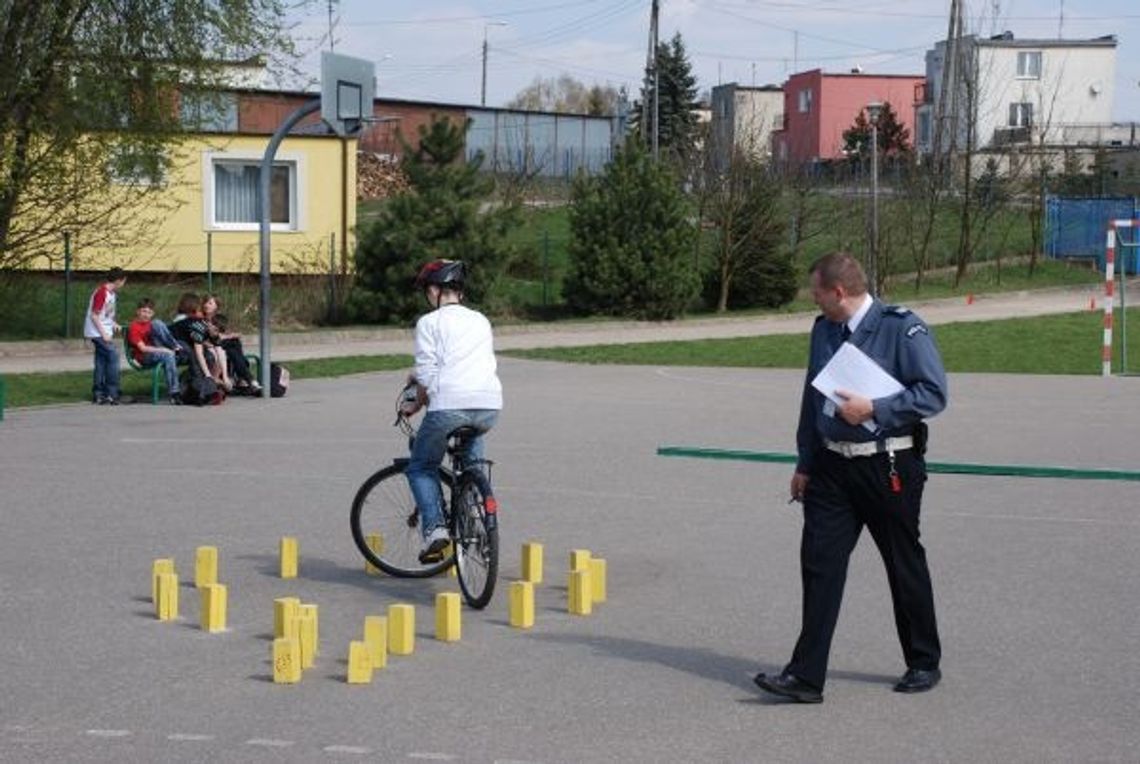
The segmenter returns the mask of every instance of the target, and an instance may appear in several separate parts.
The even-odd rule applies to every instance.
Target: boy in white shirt
[[[415,335],[415,367],[408,380],[416,384],[417,401],[405,405],[405,413],[412,415],[426,404],[427,410],[415,438],[406,475],[419,512],[425,544],[419,560],[425,564],[440,561],[448,544],[447,530],[443,525],[439,468],[445,455],[448,434],[462,426],[474,426],[481,434],[472,441],[466,460],[480,460],[483,454],[483,436],[495,424],[502,405],[502,387],[497,376],[491,325],[482,314],[461,304],[467,267],[461,262],[441,259],[427,263],[420,271],[415,283],[433,309],[417,321]]]
[[[116,293],[126,283],[126,275],[122,269],[116,267],[109,270],[103,283],[93,291],[88,305],[84,327],[84,337],[91,341],[94,348],[94,366],[92,392],[92,401],[97,404],[118,405],[120,400],[119,375],[119,358],[114,336],[122,329],[116,322]]]

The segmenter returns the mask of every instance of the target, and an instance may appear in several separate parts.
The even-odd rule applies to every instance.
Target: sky
[[[483,36],[488,40],[486,105],[500,107],[537,78],[555,78],[565,73],[589,85],[625,86],[634,100],[640,91],[648,47],[650,0],[421,0],[399,3],[376,0],[340,0],[332,6],[331,44],[335,52],[375,62],[379,97],[471,105],[481,102]],[[868,0],[864,4],[840,0],[660,0],[659,38],[664,42],[680,31],[702,94],[718,84],[732,82],[748,85],[782,84],[791,73],[816,69],[842,74],[857,66],[869,74],[924,74],[924,52],[947,34],[950,0]],[[966,0],[967,31],[987,36],[1009,30],[1018,38],[1091,38],[1114,33],[1118,38],[1113,119],[1140,122],[1140,2],[1136,0]],[[315,81],[319,78],[319,52],[330,48],[329,0],[312,0],[305,11],[294,12],[294,36],[305,55],[301,68]]]

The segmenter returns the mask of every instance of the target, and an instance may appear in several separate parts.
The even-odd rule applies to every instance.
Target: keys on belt
[[[870,456],[880,453],[891,453],[912,448],[914,439],[910,436],[901,436],[877,441],[859,442],[843,442],[824,439],[824,443],[826,448],[847,458]]]

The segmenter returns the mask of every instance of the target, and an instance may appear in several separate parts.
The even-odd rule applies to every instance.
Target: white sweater
[[[415,379],[427,389],[429,399],[428,410],[483,409],[502,410],[502,389],[496,370],[491,324],[482,314],[459,304],[447,304],[421,317],[416,324],[415,341]]]

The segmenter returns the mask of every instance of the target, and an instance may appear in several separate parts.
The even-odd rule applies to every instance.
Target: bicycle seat
[[[467,442],[478,436],[481,432],[478,428],[468,425],[464,425],[452,430],[448,435],[449,440],[453,439],[461,443]]]

